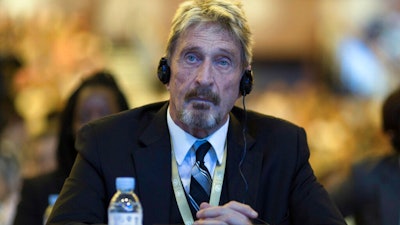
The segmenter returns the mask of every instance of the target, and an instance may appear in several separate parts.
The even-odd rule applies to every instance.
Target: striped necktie
[[[207,140],[203,143],[197,148],[196,153],[196,162],[192,169],[191,175],[190,192],[189,198],[192,205],[197,212],[199,209],[199,205],[203,202],[209,202],[210,194],[211,190],[212,180],[211,176],[208,170],[204,164],[204,157],[207,153],[211,146]],[[195,147],[198,142],[194,144]]]

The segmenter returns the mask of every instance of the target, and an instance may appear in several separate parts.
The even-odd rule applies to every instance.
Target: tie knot
[[[211,144],[207,141],[206,141],[200,145],[196,150],[196,161],[200,161],[202,163],[204,160],[204,158],[211,146]]]

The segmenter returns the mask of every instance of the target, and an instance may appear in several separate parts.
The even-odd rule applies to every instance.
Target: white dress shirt
[[[189,193],[190,187],[191,172],[192,168],[195,163],[196,159],[195,151],[192,145],[199,139],[193,136],[182,129],[171,119],[170,112],[168,107],[167,114],[167,120],[168,128],[170,133],[171,141],[171,149],[174,151],[180,177],[184,188],[187,193]],[[212,134],[207,137],[199,140],[207,140],[211,144],[212,148],[208,152],[204,158],[205,165],[209,171],[212,177],[217,163],[220,164],[223,158],[227,134],[229,121],[229,116],[228,119],[224,125],[219,129]]]

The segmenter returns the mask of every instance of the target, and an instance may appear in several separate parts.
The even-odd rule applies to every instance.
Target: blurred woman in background
[[[50,195],[59,193],[65,180],[69,174],[77,154],[74,144],[76,134],[83,124],[102,117],[128,109],[128,103],[126,98],[114,79],[112,74],[104,71],[99,71],[85,79],[69,98],[61,114],[57,153],[57,169],[53,172],[24,180],[21,195],[21,201],[19,202],[17,212],[14,223],[16,225],[42,225],[44,213],[48,203],[48,199]]]

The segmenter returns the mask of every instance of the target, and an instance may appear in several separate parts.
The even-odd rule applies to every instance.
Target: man
[[[79,154],[52,214],[49,224],[105,223],[107,219],[106,211],[109,201],[115,190],[114,183],[117,176],[133,176],[136,180],[136,190],[144,211],[143,224],[192,224],[235,224],[242,225],[254,223],[289,224],[345,224],[340,214],[330,201],[327,193],[317,181],[308,162],[309,153],[304,130],[287,122],[252,112],[248,112],[233,106],[236,100],[250,92],[252,80],[251,70],[251,34],[240,3],[227,0],[184,1],[177,11],[173,21],[165,58],[161,59],[158,76],[170,93],[170,100],[145,106],[95,122],[83,128],[76,143]],[[197,139],[207,142],[194,152]],[[197,156],[206,148],[205,158]],[[205,196],[207,200],[197,200],[198,196]],[[201,171],[200,176],[195,171]]]
[[[378,157],[369,157],[362,160],[353,165],[349,175],[345,181],[332,190],[332,196],[343,215],[353,217],[357,225],[371,225],[375,224],[386,225],[398,225],[400,220],[399,210],[400,208],[400,146],[400,87],[391,93],[385,100],[382,107],[382,125],[383,131],[387,136],[391,143],[393,150],[390,154]]]

